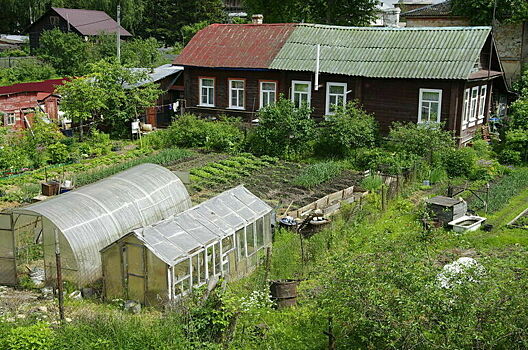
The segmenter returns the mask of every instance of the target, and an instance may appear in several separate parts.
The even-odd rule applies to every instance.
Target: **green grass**
[[[344,166],[342,162],[334,161],[328,161],[326,162],[316,163],[305,168],[301,174],[293,179],[292,182],[294,185],[302,187],[307,189],[311,189],[320,184],[328,181],[340,175],[344,171]]]

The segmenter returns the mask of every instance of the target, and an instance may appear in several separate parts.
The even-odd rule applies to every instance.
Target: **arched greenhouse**
[[[59,243],[63,278],[79,285],[85,285],[100,279],[102,274],[100,250],[134,229],[147,226],[181,212],[191,207],[191,201],[185,186],[177,176],[166,168],[152,164],[142,164],[97,182],[57,196],[47,200],[3,213],[0,218],[0,284],[11,284],[16,281],[15,238],[19,230],[34,231],[35,241],[42,242],[46,280],[53,280],[56,275],[55,261],[56,233]]]

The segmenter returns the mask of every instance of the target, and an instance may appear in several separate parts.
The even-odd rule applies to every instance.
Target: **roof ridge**
[[[470,30],[474,31],[479,30],[483,30],[487,29],[491,30],[492,26],[468,26],[430,27],[400,27],[396,28],[390,27],[370,27],[348,26],[342,26],[322,24],[312,23],[299,23],[295,26],[304,27],[310,27],[326,29],[345,29],[350,30],[373,31],[438,31],[449,31]]]
[[[78,11],[82,11],[99,12],[104,13],[108,15],[109,16],[106,12],[107,11],[100,10],[82,9],[77,8],[73,8],[55,7],[51,7],[51,9],[56,10],[61,10]]]

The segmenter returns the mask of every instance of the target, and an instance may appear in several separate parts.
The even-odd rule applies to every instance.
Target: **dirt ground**
[[[190,193],[194,202],[201,202],[212,197],[217,194],[228,189],[241,184],[257,196],[271,204],[275,208],[284,210],[292,203],[291,209],[299,208],[329,194],[346,188],[359,183],[360,177],[357,173],[346,170],[338,177],[325,183],[321,184],[310,190],[292,184],[294,178],[301,174],[307,164],[301,164],[289,162],[280,162],[272,166],[255,171],[252,175],[243,177],[199,192]]]

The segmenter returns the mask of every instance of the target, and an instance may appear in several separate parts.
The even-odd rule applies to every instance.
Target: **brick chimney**
[[[255,24],[263,24],[263,15],[261,14],[256,14],[252,16],[252,23]]]

